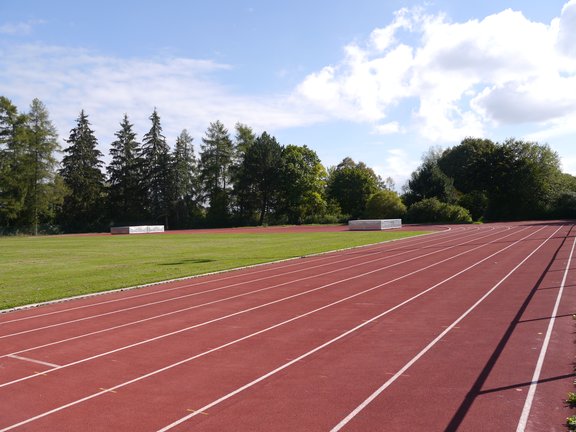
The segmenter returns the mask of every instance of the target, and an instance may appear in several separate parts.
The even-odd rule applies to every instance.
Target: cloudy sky
[[[128,114],[140,137],[149,130],[149,116],[156,107],[170,145],[184,127],[192,134],[197,151],[209,122],[220,120],[232,131],[237,121],[249,125],[258,133],[268,131],[282,144],[308,145],[318,153],[325,166],[335,165],[347,156],[370,165],[383,177],[391,176],[400,188],[430,146],[449,148],[468,136],[503,140],[510,137],[546,143],[561,156],[564,171],[576,174],[576,0],[496,0],[477,2],[454,0],[292,0],[283,2],[264,0],[138,0],[83,2],[64,0],[0,0],[0,92],[25,112],[35,96],[44,102],[59,133],[63,147],[81,109],[86,111],[105,155],[124,113]]]

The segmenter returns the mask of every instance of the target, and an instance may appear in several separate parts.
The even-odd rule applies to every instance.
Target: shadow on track
[[[448,425],[445,429],[445,432],[456,432],[477,397],[483,394],[497,390],[490,390],[482,391],[482,388],[509,340],[517,326],[521,323],[521,318],[536,293],[540,287],[546,275],[557,258],[560,251],[564,246],[574,228],[574,224],[565,236],[541,275],[514,317],[493,353],[482,370]]]

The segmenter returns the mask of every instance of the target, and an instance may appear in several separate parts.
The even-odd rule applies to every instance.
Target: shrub
[[[366,215],[368,218],[379,219],[388,219],[401,218],[405,216],[407,211],[406,207],[402,202],[399,196],[395,192],[387,190],[381,190],[370,197],[366,206]]]
[[[444,203],[435,198],[429,198],[418,202],[410,206],[408,210],[407,217],[408,221],[412,223],[471,223],[472,219],[469,211],[461,206]]]

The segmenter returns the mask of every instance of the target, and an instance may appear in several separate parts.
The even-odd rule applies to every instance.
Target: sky
[[[299,0],[282,1],[258,0],[101,0],[92,3],[63,0],[0,0],[0,94],[10,99],[22,113],[27,111],[34,97],[44,102],[57,129],[63,149],[81,110],[85,111],[108,163],[110,146],[124,114],[128,115],[140,139],[150,128],[149,116],[156,108],[167,140],[172,147],[183,128],[193,136],[196,153],[211,122],[222,121],[233,136],[235,123],[247,124],[258,134],[266,131],[283,144],[306,145],[316,151],[325,167],[336,165],[345,157],[364,162],[384,178],[392,177],[399,191],[429,148],[447,148],[458,144],[466,137],[488,138],[500,143],[511,137],[549,145],[561,158],[563,171],[576,175],[576,0],[494,0],[478,2],[455,0]]]

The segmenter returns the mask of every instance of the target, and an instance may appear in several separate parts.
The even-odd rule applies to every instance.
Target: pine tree
[[[196,202],[199,186],[198,184],[197,173],[198,162],[194,153],[193,139],[185,128],[178,137],[172,159],[173,161],[173,183],[176,203],[175,201],[174,213],[176,225],[180,227],[188,227],[192,223],[191,219],[197,209]]]
[[[204,194],[204,200],[209,203],[208,218],[210,222],[215,225],[224,225],[228,223],[230,198],[229,196],[230,170],[233,159],[233,144],[229,136],[228,131],[220,121],[216,121],[209,126],[202,141],[200,160],[200,176]]]
[[[141,183],[142,160],[140,158],[140,145],[136,139],[136,134],[133,130],[133,126],[125,113],[119,129],[115,134],[117,139],[111,143],[110,153],[111,161],[107,168],[109,185],[108,204],[111,219],[116,224],[137,224],[145,217],[143,189]]]
[[[52,202],[53,198],[59,201],[64,197],[56,179],[57,161],[55,157],[55,152],[59,151],[58,136],[55,128],[49,119],[46,107],[39,99],[33,99],[26,122],[27,128],[26,148],[28,173],[28,192],[25,204],[25,216],[32,226],[34,235],[38,235],[38,225],[42,222],[47,222],[52,220],[54,207],[58,202]]]
[[[170,150],[165,138],[162,134],[162,129],[159,116],[155,108],[149,119],[153,123],[148,133],[144,135],[142,144],[141,157],[143,165],[142,176],[143,184],[146,195],[146,207],[150,216],[154,222],[163,222],[168,229],[168,217],[174,193],[173,194],[171,167],[171,159]]]
[[[20,230],[37,234],[39,223],[52,223],[55,209],[63,198],[63,188],[56,172],[57,164],[55,152],[59,150],[56,131],[48,117],[48,112],[43,103],[37,99],[33,99],[29,114],[18,114],[17,108],[5,97],[0,97],[0,224],[11,230]]]
[[[90,126],[87,115],[82,110],[77,120],[76,127],[72,129],[68,140],[66,140],[69,145],[63,152],[67,155],[63,157],[61,174],[70,193],[65,199],[60,217],[64,228],[70,231],[92,230],[102,228],[105,200],[104,175],[101,170],[103,163],[100,158],[104,155],[97,148],[97,140]]]
[[[24,165],[24,141],[22,137],[23,126],[25,122],[25,116],[19,114],[16,106],[7,98],[2,96],[0,100],[0,227],[11,228],[16,225],[26,197],[26,187]]]

